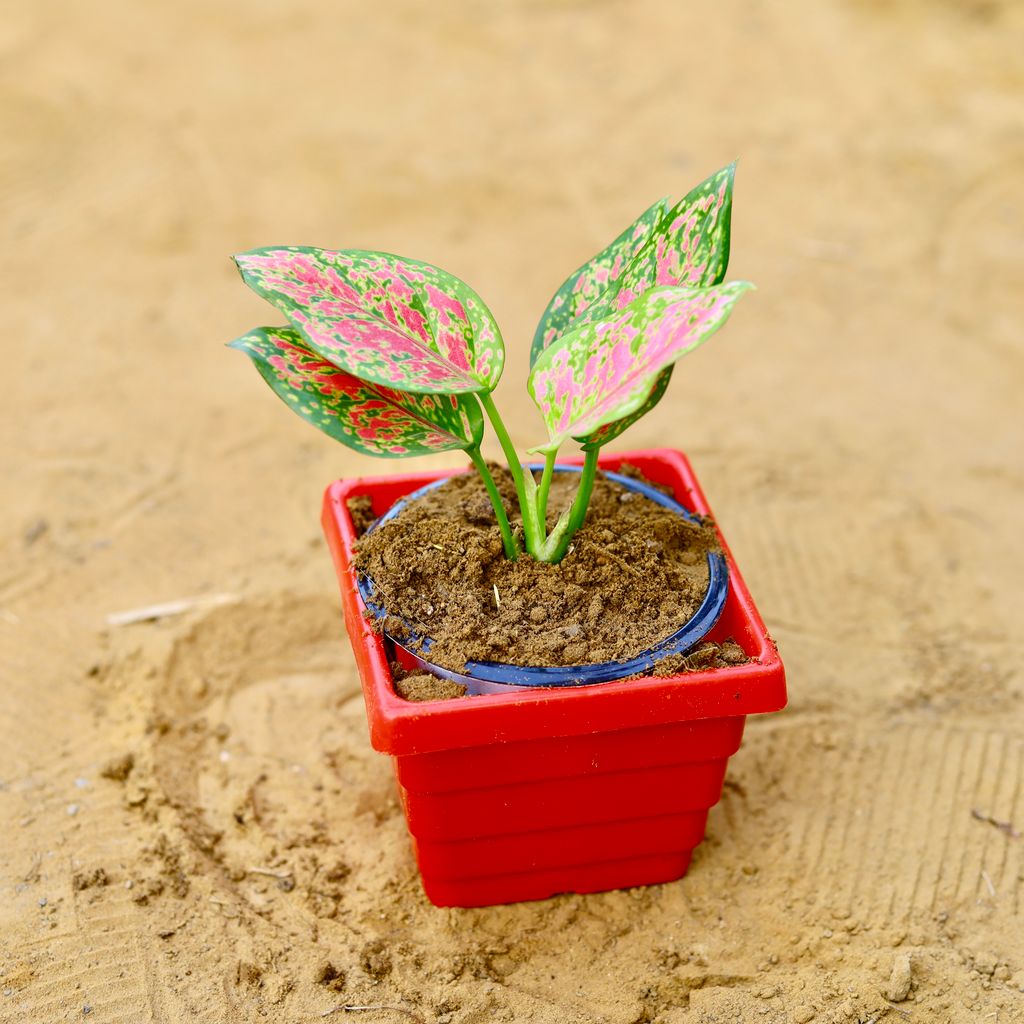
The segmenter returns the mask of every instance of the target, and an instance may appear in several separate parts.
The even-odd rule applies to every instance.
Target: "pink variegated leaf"
[[[271,247],[240,254],[234,258],[247,284],[284,314],[311,349],[332,364],[367,381],[408,392],[453,394],[491,391],[503,369],[504,351],[499,329],[480,297],[460,279],[432,265],[383,253],[360,250],[333,251],[306,247]]]
[[[663,209],[636,246],[628,264],[609,277],[603,289],[573,313],[573,319],[564,329],[605,319],[654,287],[670,285],[708,286],[720,283],[724,278],[729,258],[732,199],[735,164],[731,164],[709,177],[669,210]],[[616,437],[654,407],[665,393],[671,373],[666,371],[643,406],[620,423],[609,422],[592,435],[577,438],[586,449],[599,447]]]
[[[229,344],[248,354],[267,383],[298,415],[334,439],[361,453],[386,457],[404,457],[479,446],[484,428],[478,399],[471,395],[425,395],[399,391],[356,378],[310,350],[299,333],[289,328],[257,328]]]
[[[541,352],[569,329],[573,321],[615,284],[634,256],[651,235],[669,205],[667,200],[660,200],[643,213],[640,217],[603,250],[570,275],[551,299],[537,326],[530,353],[530,366],[534,363]]]
[[[576,438],[585,451],[601,447],[617,437],[654,408],[665,394],[671,379],[674,365],[670,365],[658,374],[649,395],[634,412],[606,424],[584,437]]]
[[[730,253],[731,219],[735,164],[730,164],[701,183],[665,214],[612,286],[580,315],[580,322],[593,322],[605,318],[610,312],[622,309],[649,290],[656,287],[682,285],[698,287],[715,285],[724,280]]]
[[[583,438],[587,444],[598,429],[649,407],[658,387],[660,374],[684,355],[699,346],[725,323],[740,295],[751,287],[746,281],[706,288],[668,287],[653,288],[632,303],[601,322],[581,324],[544,351],[532,369],[527,385],[543,416],[550,435],[550,442],[537,450],[551,451],[570,437]]]

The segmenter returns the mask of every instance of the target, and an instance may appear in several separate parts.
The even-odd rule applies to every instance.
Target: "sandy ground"
[[[998,0],[664,3],[642,0],[377,5],[309,2],[71,4],[37,0],[6,10],[0,30],[0,162],[5,310],[0,618],[0,1018],[5,1022],[240,1022],[329,1020],[646,1024],[1024,1022],[1024,715],[1021,708],[1024,326],[1024,9]],[[237,280],[227,253],[274,242],[385,248],[437,262],[469,280],[497,312],[512,354],[499,396],[522,446],[542,436],[523,387],[528,339],[553,286],[655,198],[680,191],[740,155],[732,273],[759,283],[725,333],[677,372],[669,398],[622,442],[687,449],[787,663],[793,703],[785,714],[752,723],[689,875],[682,884],[477,911],[436,911],[421,896],[385,759],[372,751],[317,515],[322,487],[339,475],[382,470],[290,418],[226,341],[269,315]],[[207,605],[155,624],[108,627],[106,614],[187,596]],[[910,962],[908,998],[890,1003],[890,973]]]

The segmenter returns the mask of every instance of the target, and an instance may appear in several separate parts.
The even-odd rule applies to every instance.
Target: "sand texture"
[[[5,301],[0,617],[0,1022],[135,1024],[349,1021],[361,1024],[720,1024],[992,1024],[1024,1021],[1024,717],[1022,706],[1024,523],[1024,7],[996,0],[736,0],[700,5],[617,0],[444,4],[283,1],[70,4],[38,0],[10,6],[0,27],[0,265]],[[288,414],[226,341],[276,315],[240,284],[227,254],[271,242],[378,248],[434,261],[470,281],[497,314],[511,355],[498,397],[519,446],[542,441],[542,425],[523,388],[532,328],[555,286],[658,196],[679,193],[739,155],[731,276],[757,282],[721,336],[679,365],[667,398],[616,445],[685,448],[788,666],[791,708],[752,722],[688,877],[680,884],[475,911],[436,911],[421,896],[387,759],[372,752],[318,512],[323,487],[338,476],[394,470],[347,451]],[[183,599],[185,611],[149,622],[109,624],[107,615]],[[455,455],[411,465],[458,465]]]

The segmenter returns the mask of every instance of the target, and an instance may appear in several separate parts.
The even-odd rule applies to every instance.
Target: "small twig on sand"
[[[186,926],[191,920],[191,918],[184,918],[177,923],[158,930],[157,934],[159,938],[164,939],[172,937],[179,930]]]
[[[219,594],[187,598],[145,606],[120,612],[111,613],[106,616],[106,623],[110,626],[122,626],[151,621],[182,614],[194,609],[205,609],[240,601],[239,595],[223,593]]]
[[[499,592],[497,588],[496,584],[492,584],[495,602],[496,608],[498,610],[500,610],[501,604]]]
[[[283,872],[265,868],[255,867],[247,867],[247,873],[274,878],[278,883],[278,888],[285,892],[289,892],[293,890],[295,886],[295,877],[293,872],[289,870]]]
[[[991,879],[986,870],[982,868],[981,872],[981,876],[985,883],[989,891],[991,897],[995,898],[997,895],[995,888]]]
[[[404,1007],[396,1005],[341,1005],[328,1010],[319,1015],[323,1018],[341,1012],[393,1011],[404,1015],[418,1024],[426,1024],[423,1018],[418,1014]]]
[[[971,815],[977,820],[990,824],[1006,834],[1008,837],[1016,839],[1021,837],[1021,832],[1016,829],[1010,821],[1003,821],[996,818],[983,812],[977,808],[971,808]]]
[[[270,869],[250,866],[246,868],[247,873],[268,876],[280,880],[286,880],[295,877],[290,870],[282,872]]]

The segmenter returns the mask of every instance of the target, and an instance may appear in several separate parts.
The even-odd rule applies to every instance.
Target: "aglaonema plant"
[[[507,557],[514,559],[524,550],[539,562],[560,562],[584,520],[595,480],[599,450],[652,409],[664,395],[676,361],[702,344],[725,323],[748,282],[723,283],[729,256],[734,164],[706,179],[674,205],[662,199],[560,286],[542,316],[531,346],[528,388],[548,430],[548,440],[529,450],[545,457],[540,482],[520,461],[492,397],[504,365],[504,347],[497,323],[479,296],[463,281],[432,265],[380,252],[287,246],[256,249],[234,257],[244,281],[286,317],[289,326],[256,328],[229,344],[248,354],[268,384],[298,415],[353,450],[384,457],[402,457],[462,449],[478,471],[492,503]],[[548,531],[547,503],[558,450],[571,439],[582,446],[584,461],[575,497]],[[522,522],[522,536],[513,530],[497,486],[480,452],[487,414],[514,480]]]

